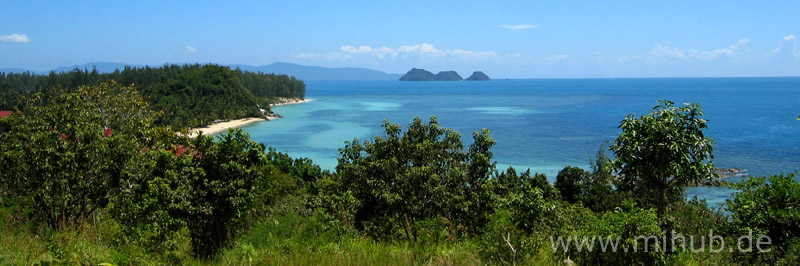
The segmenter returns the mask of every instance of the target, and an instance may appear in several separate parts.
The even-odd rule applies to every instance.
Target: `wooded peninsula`
[[[261,117],[262,111],[268,111],[270,103],[276,98],[305,98],[305,85],[303,81],[284,75],[247,72],[236,69],[232,71],[229,67],[210,64],[204,65],[194,64],[192,65],[166,65],[155,68],[146,66],[138,68],[126,67],[121,71],[101,74],[97,70],[77,69],[67,72],[51,72],[48,76],[29,73],[0,73],[0,110],[20,110],[29,104],[47,105],[54,96],[65,91],[73,91],[82,86],[96,86],[111,80],[116,82],[115,87],[126,86],[133,86],[148,104],[151,110],[164,112],[155,121],[156,125],[166,125],[180,128],[204,126],[218,120],[236,119],[246,117]]]

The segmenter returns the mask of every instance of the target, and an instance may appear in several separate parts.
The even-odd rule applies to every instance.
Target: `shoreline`
[[[298,104],[303,103],[309,102],[312,100],[305,98],[307,99],[287,98],[278,98],[280,102],[272,104],[269,106],[271,107],[286,105]]]
[[[261,121],[269,121],[275,119],[282,118],[281,116],[273,113],[272,115],[265,115],[262,117],[249,117],[213,123],[204,127],[190,129],[188,134],[186,136],[193,138],[199,135],[199,131],[203,131],[203,135],[210,135],[224,132],[231,128],[236,128],[245,126],[249,124]],[[282,99],[279,103],[270,105],[270,107],[285,105],[297,104],[310,102],[310,99]]]

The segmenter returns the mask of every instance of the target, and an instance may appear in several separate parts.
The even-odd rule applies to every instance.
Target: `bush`
[[[558,173],[554,187],[558,189],[563,199],[570,203],[575,203],[581,201],[585,193],[585,185],[590,179],[590,173],[580,168],[576,167],[567,166]]]
[[[755,239],[759,235],[767,235],[771,240],[771,245],[764,248],[769,248],[770,252],[761,253],[754,249],[753,252],[744,252],[737,254],[737,258],[747,263],[775,263],[785,258],[797,257],[797,239],[800,235],[800,183],[794,179],[795,175],[751,178],[731,186],[742,191],[733,195],[733,199],[727,200],[726,205],[731,214],[731,234],[738,236],[753,234]]]
[[[595,265],[664,265],[666,258],[666,254],[662,245],[664,234],[659,226],[656,212],[652,209],[641,209],[633,207],[633,201],[627,201],[623,206],[612,212],[607,212],[593,225],[589,224],[589,228],[575,236],[594,238],[594,247],[590,250],[577,251],[574,244],[568,253],[578,264]],[[599,241],[609,240],[618,241],[618,246],[612,248],[609,244],[604,251]]]
[[[374,142],[354,140],[341,149],[336,176],[330,180],[332,190],[323,191],[323,197],[330,197],[333,202],[358,204],[349,206],[339,205],[332,210],[335,215],[347,210],[354,210],[352,223],[356,228],[364,230],[375,236],[392,238],[402,235],[413,241],[417,238],[416,222],[443,217],[466,234],[479,231],[486,222],[491,210],[490,196],[485,186],[495,166],[490,162],[492,154],[489,150],[494,143],[487,129],[473,134],[474,143],[465,151],[458,132],[440,127],[434,117],[425,125],[418,116],[409,126],[406,132],[401,134],[401,126],[384,121],[385,137],[375,137]],[[351,214],[343,214],[345,218]]]
[[[95,211],[106,206],[110,195],[114,193],[124,164],[137,149],[136,135],[143,128],[124,127],[121,118],[126,120],[125,125],[140,125],[153,120],[149,113],[138,116],[118,116],[111,104],[116,104],[118,109],[136,106],[142,101],[131,88],[122,88],[135,95],[114,95],[110,83],[96,87],[83,87],[77,92],[62,92],[54,96],[47,106],[29,106],[20,113],[7,118],[7,132],[3,133],[0,149],[0,189],[13,203],[28,211],[31,218],[52,228],[60,228],[76,225]],[[107,95],[105,101],[94,99],[97,94]],[[121,128],[107,129],[115,125]]]
[[[151,251],[166,254],[168,258],[172,252],[176,251],[179,247],[183,231],[187,224],[185,218],[189,213],[192,203],[189,199],[192,190],[191,177],[201,175],[203,170],[197,167],[190,156],[175,156],[174,152],[163,150],[151,150],[143,154],[132,158],[123,173],[120,191],[115,197],[109,208],[109,212],[122,226],[123,239],[144,247]]]
[[[157,243],[168,248],[175,245],[170,243],[180,228],[187,227],[195,256],[207,257],[213,254],[237,234],[239,230],[248,226],[256,207],[270,200],[268,192],[277,193],[285,191],[287,186],[292,186],[292,181],[287,182],[286,177],[267,164],[264,146],[250,140],[247,134],[238,129],[220,135],[218,142],[209,136],[197,136],[190,149],[179,147],[172,151],[161,150],[149,151],[138,159],[132,161],[125,176],[113,209],[121,223],[127,226],[127,232],[148,243]]]

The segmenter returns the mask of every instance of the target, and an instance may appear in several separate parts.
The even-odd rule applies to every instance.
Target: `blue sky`
[[[654,1],[573,2],[561,1],[390,1],[186,1],[7,1],[0,1],[0,68],[22,68],[37,71],[90,62],[115,62],[156,65],[167,63],[205,63],[262,65],[283,62],[331,67],[364,67],[394,73],[403,73],[413,67],[434,71],[455,70],[465,76],[478,69],[499,78],[758,76],[800,76],[800,2],[792,1]]]

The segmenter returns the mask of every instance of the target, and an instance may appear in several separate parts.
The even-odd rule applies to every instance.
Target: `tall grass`
[[[511,261],[501,261],[492,256],[485,256],[485,238],[475,237],[424,242],[395,241],[377,240],[354,231],[332,230],[325,222],[311,215],[302,205],[302,200],[292,199],[273,208],[266,217],[261,218],[227,247],[208,260],[192,258],[188,239],[178,239],[183,245],[175,250],[164,253],[150,252],[147,248],[125,240],[119,236],[119,227],[111,218],[99,213],[76,228],[56,232],[33,226],[10,210],[0,210],[0,223],[9,226],[0,226],[0,265],[32,265],[57,259],[72,265],[97,265],[101,263],[110,263],[116,265],[503,265],[511,265]],[[557,254],[544,242],[533,246],[537,250],[527,251],[526,256],[518,259],[515,265],[564,265],[563,254]],[[712,265],[729,260],[718,254],[675,253],[667,257],[666,265]]]

